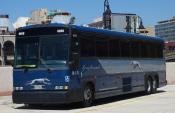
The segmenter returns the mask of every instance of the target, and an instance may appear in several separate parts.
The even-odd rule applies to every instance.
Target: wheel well
[[[149,73],[147,76],[146,74],[145,80],[151,79],[152,81],[153,79],[153,78]]]
[[[150,78],[153,82],[153,78],[150,74],[148,77],[149,80]]]
[[[159,87],[159,78],[158,74],[149,74],[148,76],[147,74],[147,79],[151,79],[153,81],[155,78],[157,82],[157,87]]]
[[[88,82],[87,81],[86,86],[90,86],[92,89],[93,93],[93,97],[94,99],[95,87],[95,86],[93,82]]]
[[[157,82],[157,87],[159,87],[159,76],[156,74],[154,77],[154,78]]]

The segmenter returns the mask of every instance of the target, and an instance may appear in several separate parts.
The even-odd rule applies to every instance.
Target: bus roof
[[[47,27],[67,27],[71,26],[72,28],[77,30],[90,32],[99,33],[105,35],[115,36],[126,37],[144,40],[157,41],[164,42],[164,40],[163,39],[159,37],[155,37],[147,36],[136,34],[130,33],[120,32],[109,30],[103,29],[99,29],[91,27],[87,27],[75,25],[70,25],[55,23],[50,24],[36,25],[32,25],[20,28],[19,30],[26,29],[36,28]]]

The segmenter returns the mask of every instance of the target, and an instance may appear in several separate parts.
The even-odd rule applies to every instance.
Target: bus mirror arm
[[[74,63],[74,61],[69,61],[68,63],[69,65],[73,65]]]
[[[41,63],[42,65],[43,63],[43,66],[47,69],[48,73],[52,73],[52,70],[50,68],[43,59],[39,59]]]
[[[49,68],[47,69],[48,73],[52,73],[52,70]]]
[[[24,68],[24,73],[27,73],[28,72],[28,68]]]
[[[68,64],[71,69],[74,70],[75,65],[75,61],[69,61]]]

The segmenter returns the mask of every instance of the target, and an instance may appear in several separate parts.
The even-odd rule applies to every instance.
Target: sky
[[[35,9],[42,8],[46,8],[50,10],[57,9],[59,9],[73,13],[71,14],[76,17],[76,24],[80,25],[82,24],[86,24],[91,22],[96,18],[102,16],[104,0],[1,0],[0,5],[0,14],[9,14],[11,22],[15,22],[16,21],[18,17],[30,17],[31,11]],[[144,25],[147,26],[153,26],[159,21],[169,19],[175,16],[175,0],[109,0],[112,12],[115,13],[134,13],[142,17]]]

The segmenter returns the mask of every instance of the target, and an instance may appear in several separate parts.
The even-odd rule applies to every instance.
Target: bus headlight
[[[70,88],[67,86],[55,86],[55,90],[68,90]]]
[[[14,90],[18,91],[23,90],[23,87],[14,87]]]

